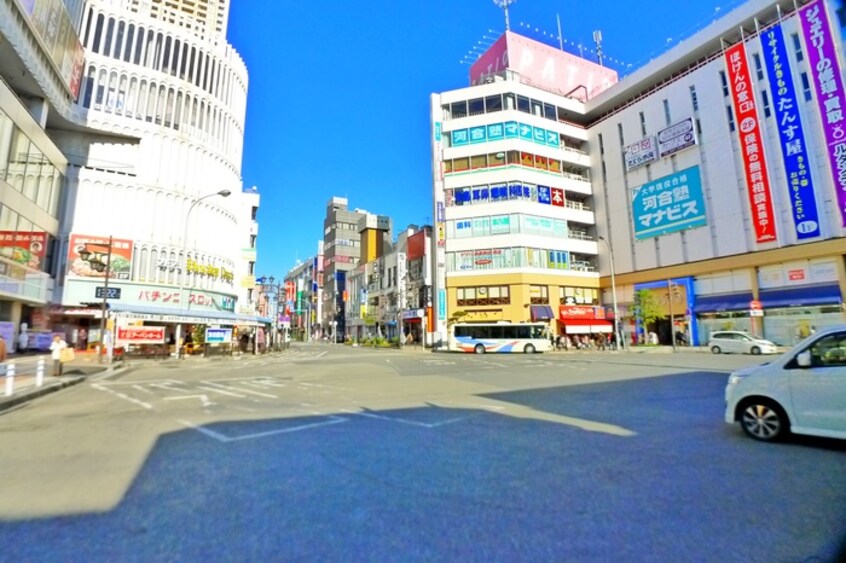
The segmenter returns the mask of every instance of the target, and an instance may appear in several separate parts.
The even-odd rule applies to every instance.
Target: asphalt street
[[[846,442],[795,437],[782,444],[759,444],[723,422],[723,394],[728,371],[767,359],[704,354],[560,353],[541,355],[456,355],[305,344],[282,356],[152,364],[88,381],[0,414],[0,561],[241,561],[245,560],[396,561],[836,561],[846,532]]]

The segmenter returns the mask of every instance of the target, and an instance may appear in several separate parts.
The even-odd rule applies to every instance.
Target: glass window
[[[7,174],[10,166],[12,141],[14,136],[15,126],[11,119],[0,109],[0,180],[5,180]]]
[[[532,114],[536,116],[543,116],[543,104],[539,101],[535,100],[531,100]]]
[[[507,151],[506,157],[508,164],[520,164],[520,155],[518,151]]]
[[[469,157],[464,157],[462,158],[457,158],[453,160],[453,171],[456,172],[465,171],[469,169]]]
[[[30,144],[29,138],[19,129],[15,127],[13,131],[13,135],[11,145],[8,170],[6,177],[6,181],[18,191],[22,191],[27,171],[26,170]]]
[[[506,93],[503,97],[505,104],[505,110],[512,110],[516,108],[515,94],[510,93]]]
[[[753,53],[753,62],[754,68],[756,75],[757,80],[761,81],[764,80],[764,75],[761,60],[760,54],[756,53]]]
[[[508,188],[506,184],[496,184],[491,186],[490,192],[492,201],[499,201],[508,199]]]
[[[485,98],[485,108],[488,113],[501,111],[503,107],[502,96],[500,95],[496,95],[494,96],[489,96]]]
[[[477,186],[472,189],[472,198],[475,203],[486,203],[489,199],[489,188],[486,186]]]
[[[488,155],[488,166],[491,167],[497,166],[501,166],[505,165],[506,161],[506,156],[505,152],[499,152],[497,153],[492,153]]]
[[[724,97],[729,97],[729,89],[726,75],[725,71],[719,71],[719,74],[722,88],[722,92]]]
[[[846,366],[846,333],[836,333],[820,338],[810,349],[813,367]]]
[[[491,234],[491,222],[490,217],[479,217],[474,219],[473,220],[473,226],[472,228],[474,237],[487,236]]]
[[[730,106],[726,106],[727,114],[729,129],[732,132],[736,131],[735,130],[735,124],[732,107]]]
[[[698,103],[698,99],[697,94],[695,88],[692,84],[689,88],[692,104],[693,110],[697,112],[699,108]]]
[[[544,104],[544,118],[551,120],[556,120],[557,115],[557,111],[555,106],[551,104]]]
[[[810,83],[806,72],[801,72],[800,76],[803,92],[803,96],[805,101],[809,101],[812,99],[812,95]]]
[[[794,33],[791,37],[792,37],[795,55],[797,62],[803,61],[804,57],[801,42],[798,34]]]
[[[460,102],[456,102],[451,104],[450,109],[451,117],[453,119],[466,117],[468,115],[467,110],[467,101],[462,101]]]
[[[456,205],[463,205],[467,204],[471,201],[472,193],[471,188],[460,188],[455,190],[455,199]]]
[[[471,168],[474,169],[487,168],[487,155],[483,154],[481,155],[475,155],[471,157]]]
[[[464,219],[460,220],[455,220],[455,238],[469,238],[473,236],[472,229],[472,221],[469,219]]]
[[[765,118],[770,117],[771,113],[771,109],[768,94],[766,90],[761,90],[762,102],[764,113]]]
[[[530,102],[529,98],[522,96],[517,96],[517,108],[518,110],[526,113],[530,113]]]
[[[469,114],[471,116],[484,114],[484,98],[477,98],[469,101]]]

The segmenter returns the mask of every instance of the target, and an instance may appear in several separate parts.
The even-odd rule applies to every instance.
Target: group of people
[[[555,350],[612,350],[617,348],[616,336],[612,333],[600,333],[598,334],[564,335],[550,336],[551,343]]]

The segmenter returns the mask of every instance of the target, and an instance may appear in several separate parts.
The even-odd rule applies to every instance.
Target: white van
[[[824,330],[808,337],[773,362],[737,371],[730,375],[725,393],[726,404],[725,421],[731,424],[740,423],[745,433],[756,440],[773,441],[789,432],[826,437],[846,439],[846,324]]]
[[[762,354],[773,354],[778,352],[777,346],[771,341],[740,331],[717,331],[712,333],[709,339],[708,344],[709,349],[715,354],[726,353],[736,353],[757,355]]]

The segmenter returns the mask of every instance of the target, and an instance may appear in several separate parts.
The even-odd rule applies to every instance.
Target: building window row
[[[0,109],[0,179],[52,216],[57,216],[63,176],[57,167],[50,162],[44,154],[4,112]]]
[[[448,239],[458,239],[484,237],[506,234],[523,234],[575,239],[580,240],[594,240],[588,230],[587,226],[579,225],[569,225],[566,220],[533,215],[519,214],[504,214],[446,221],[446,235]]]
[[[240,149],[244,133],[230,113],[197,96],[157,82],[102,68],[98,70],[91,65],[85,75],[80,93],[81,106],[136,119],[186,132],[192,132],[205,143],[213,142],[228,155],[237,153]]]
[[[444,114],[444,120],[456,119],[489,113],[493,113],[505,110],[515,110],[550,120],[568,124],[580,128],[584,127],[571,122],[565,118],[567,110],[550,103],[513,93],[504,93],[450,103],[442,106]]]
[[[563,270],[595,271],[595,258],[584,255],[571,254],[567,251],[521,247],[511,247],[507,248],[490,248],[446,253],[446,268],[448,272],[456,272],[479,271],[514,268],[529,268]]]
[[[596,288],[565,286],[559,286],[559,299],[562,304],[571,305],[599,305],[599,293]]]
[[[443,160],[444,174],[449,174],[507,166],[520,166],[558,174],[575,180],[588,181],[587,170],[583,170],[554,158],[550,158],[532,153],[512,150]]]
[[[541,186],[531,183],[516,181],[476,185],[469,187],[460,187],[445,190],[445,203],[447,207],[494,203],[499,202],[520,200],[549,205],[553,204],[552,199],[552,190],[560,189],[547,186]],[[578,195],[567,193],[561,206],[572,209],[591,211],[586,197]]]
[[[108,17],[89,8],[84,28],[83,42],[87,50],[118,60],[172,75],[208,92],[228,105],[232,103],[236,86],[239,93],[245,92],[245,88],[235,73],[230,70],[228,65],[212,56],[202,48],[154,29],[122,21],[114,17]]]
[[[508,285],[499,285],[495,286],[487,286],[465,287],[457,288],[457,306],[463,306],[505,305],[510,304],[510,293]]]

